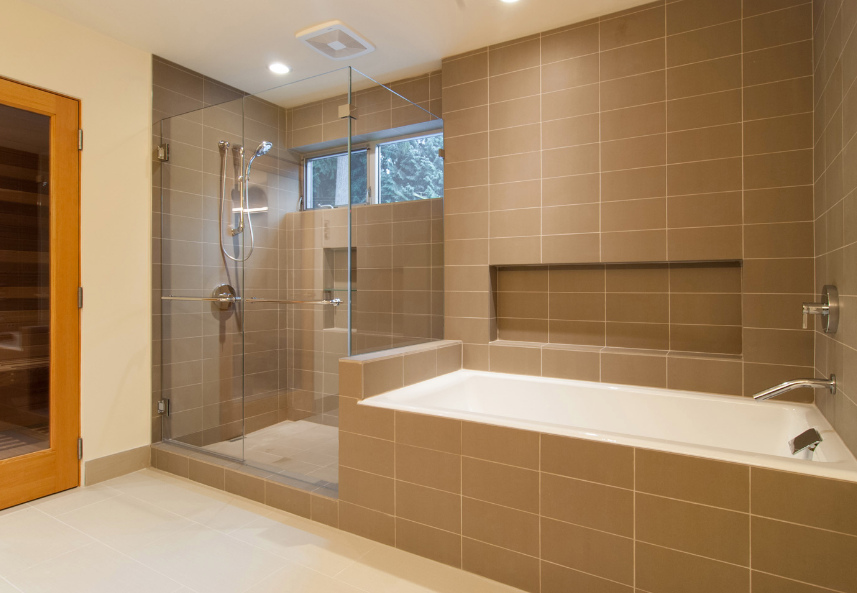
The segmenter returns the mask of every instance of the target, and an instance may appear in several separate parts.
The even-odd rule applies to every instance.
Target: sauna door
[[[79,485],[78,439],[79,435],[79,320],[78,297],[79,275],[79,101],[0,78],[0,509],[8,507]]]

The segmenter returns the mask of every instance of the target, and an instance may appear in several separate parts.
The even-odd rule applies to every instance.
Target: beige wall
[[[446,140],[446,338],[463,340],[465,367],[537,374],[550,368],[605,377],[625,383],[709,390],[721,378],[717,392],[750,395],[766,386],[813,373],[813,334],[801,329],[800,304],[813,293],[812,6],[808,1],[762,2],[755,0],[664,0],[443,60],[443,103]],[[607,273],[623,262],[741,261],[740,288],[718,298],[690,295],[708,303],[694,310],[713,314],[678,325],[664,322],[674,299],[691,300],[668,281],[655,291],[645,288],[642,277],[622,290],[640,301],[661,293],[656,307],[638,308],[636,317],[625,307],[561,306],[584,288],[578,282],[551,306],[548,289],[539,295],[513,294],[521,304],[512,332],[497,321],[496,267],[539,264],[546,275],[549,264],[608,264]],[[708,268],[698,278],[714,294],[725,290]],[[713,315],[734,308],[740,298],[742,318]]]
[[[857,367],[857,334],[854,315],[857,310],[857,191],[857,117],[857,71],[854,66],[857,55],[857,12],[853,1],[825,3],[816,0],[813,4],[814,16],[815,160],[815,204],[816,292],[825,284],[837,285],[840,294],[842,313],[839,329],[836,334],[824,334],[817,322],[815,368],[818,376],[837,375],[838,391],[834,396],[817,390],[816,402],[851,450],[857,452]]]
[[[84,459],[89,460],[142,446],[151,442],[148,415],[151,368],[150,280],[149,276],[151,212],[150,203],[151,171],[149,165],[151,101],[151,55],[15,0],[0,0],[3,28],[0,38],[0,75],[82,100],[82,126],[85,131],[85,148],[82,154],[81,205],[81,272],[86,304],[82,312],[82,433],[84,440]]]

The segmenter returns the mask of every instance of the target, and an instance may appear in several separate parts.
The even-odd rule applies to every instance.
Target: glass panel
[[[349,202],[348,181],[348,155],[345,153],[313,158],[307,161],[307,205],[311,209],[347,206]],[[367,150],[352,151],[351,162],[351,195],[353,204],[359,204],[366,203],[368,199],[367,184]]]
[[[161,141],[170,145],[169,162],[161,163],[161,297],[210,298],[218,286],[229,285],[237,297],[243,297],[245,267],[242,260],[250,254],[252,233],[248,211],[261,206],[255,189],[250,189],[250,205],[244,204],[244,232],[237,232],[241,225],[241,173],[258,145],[244,140],[244,102],[240,95],[235,99],[161,121]],[[239,302],[222,309],[218,302],[195,300],[161,300],[161,397],[170,401],[171,414],[162,421],[164,438],[236,459],[244,458],[244,370],[245,358],[244,329],[247,322]]]
[[[249,175],[250,214],[256,241],[255,249],[245,264],[245,325],[245,463],[275,474],[277,478],[306,489],[335,496],[338,482],[338,360],[347,354],[347,305],[336,307],[318,302],[338,297],[347,302],[347,291],[340,290],[345,274],[348,249],[348,124],[338,116],[339,106],[347,104],[348,70],[341,70],[244,98],[246,145],[254,148],[264,141],[273,142],[270,151],[256,160]],[[362,186],[364,201],[366,194],[366,151],[352,155],[352,183]],[[252,297],[277,301],[314,301],[309,303],[253,302]]]
[[[0,237],[0,249],[6,253],[0,266],[0,460],[50,448],[49,390],[49,361],[50,277],[49,273],[50,191],[50,117],[0,104],[0,214],[2,218]]]
[[[443,177],[444,173],[443,162],[439,152],[443,147],[443,134],[433,135],[395,141],[378,145],[379,189],[379,203],[386,203],[439,198],[443,197]]]
[[[437,151],[443,146],[442,136],[443,122],[430,111],[439,106],[431,94],[441,87],[438,75],[430,75],[387,88],[355,71],[353,80],[356,117],[353,141],[357,146],[369,145],[368,170],[372,184],[380,189],[367,204],[354,204],[352,211],[352,292],[351,355],[443,339],[443,162]],[[419,99],[420,103],[413,103],[395,89]]]

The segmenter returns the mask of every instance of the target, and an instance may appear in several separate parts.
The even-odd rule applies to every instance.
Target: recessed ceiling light
[[[290,72],[290,68],[284,64],[280,63],[273,63],[269,65],[269,70],[274,73],[279,74],[286,74]]]
[[[502,2],[507,3],[514,3],[519,1],[517,0],[501,0]]]

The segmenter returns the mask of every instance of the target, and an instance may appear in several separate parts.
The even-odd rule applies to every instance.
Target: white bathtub
[[[361,405],[432,415],[704,457],[826,477],[857,481],[857,462],[815,405],[773,401],[758,402],[747,398],[711,395],[692,392],[463,370],[443,376],[363,400]],[[788,441],[810,427],[818,428],[824,440],[810,460],[793,457],[788,449]]]

